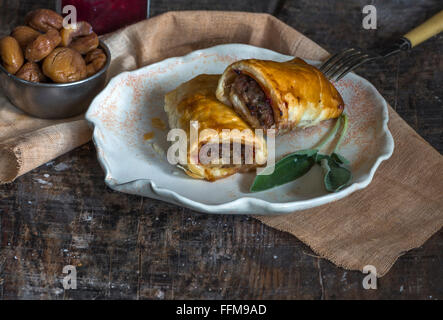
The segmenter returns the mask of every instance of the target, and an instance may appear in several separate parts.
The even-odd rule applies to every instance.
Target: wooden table
[[[105,186],[103,173],[97,162],[93,144],[88,144],[45,165],[18,179],[14,184],[0,186],[0,298],[5,299],[121,299],[182,299],[186,298],[233,299],[261,298],[270,299],[343,299],[369,298],[432,299],[443,298],[442,260],[443,232],[437,232],[424,246],[404,254],[388,274],[379,280],[377,290],[363,290],[362,285],[363,273],[344,270],[318,257],[307,247],[293,236],[272,229],[247,216],[209,216],[158,201],[114,192]],[[156,15],[169,10],[200,9],[256,11],[272,13],[332,52],[351,46],[367,47],[396,37],[442,9],[440,0],[404,1],[316,1],[312,0],[288,1],[227,0],[223,1],[196,0],[191,1],[169,0],[152,0],[152,14]],[[442,34],[411,51],[391,59],[384,64],[365,66],[358,72],[371,81],[404,119],[437,150],[443,152],[443,95]],[[6,34],[23,19],[25,13],[34,7],[53,7],[53,1],[0,0],[0,34]],[[365,31],[362,26],[362,6],[375,3],[378,14],[378,29]],[[62,268],[66,265],[76,265],[78,274],[78,290],[62,290]],[[48,184],[38,183],[39,179],[46,180]]]

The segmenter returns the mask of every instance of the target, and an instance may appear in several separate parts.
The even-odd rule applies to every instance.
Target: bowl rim
[[[99,77],[104,73],[106,73],[110,65],[111,61],[111,53],[107,45],[101,40],[99,40],[99,45],[105,52],[107,56],[107,60],[105,65],[100,71],[93,75],[84,79],[78,81],[66,83],[49,83],[31,82],[20,78],[10,73],[5,69],[0,62],[0,71],[5,74],[14,81],[33,87],[59,88],[62,87],[69,87],[81,84],[90,81]]]

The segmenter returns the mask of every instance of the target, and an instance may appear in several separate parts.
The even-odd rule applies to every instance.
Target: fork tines
[[[370,60],[375,59],[375,57],[358,49],[350,48],[343,51],[332,56],[326,61],[322,65],[319,69],[321,71],[325,74],[325,76],[331,80],[337,81],[344,77],[348,73],[362,64]]]

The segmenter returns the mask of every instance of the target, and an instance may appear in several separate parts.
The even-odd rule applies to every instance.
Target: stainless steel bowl
[[[106,83],[107,72],[111,61],[111,55],[108,47],[100,40],[100,46],[105,52],[107,56],[107,61],[105,67],[94,75],[88,78],[76,82],[60,84],[50,83],[35,83],[23,80],[7,72],[0,63],[0,83],[4,92],[9,99],[16,107],[33,116],[46,119],[57,119],[66,118],[78,115],[86,111],[93,99],[104,87]]]

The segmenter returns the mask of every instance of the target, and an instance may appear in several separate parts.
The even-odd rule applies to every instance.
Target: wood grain
[[[425,245],[402,256],[388,274],[378,281],[378,290],[363,290],[362,285],[363,274],[344,270],[316,257],[309,248],[292,236],[269,228],[247,216],[208,216],[162,202],[114,192],[105,186],[103,173],[97,162],[93,145],[88,144],[18,179],[15,183],[0,187],[0,299],[212,299],[358,299],[443,299],[443,277],[442,272],[443,232],[436,233]],[[441,2],[437,0],[371,1],[279,1],[195,0],[191,2],[176,0],[152,0],[152,14],[156,15],[169,10],[191,10],[195,9],[251,11],[272,13],[333,53],[351,45],[367,48],[390,40],[404,33],[441,9]],[[439,151],[443,152],[443,93],[442,34],[422,44],[409,53],[394,57],[381,64],[364,66],[357,71],[374,84],[384,97],[411,126]],[[0,0],[0,34],[5,36],[31,8],[52,6],[54,1]],[[370,2],[376,5],[378,14],[378,29],[365,31],[361,26],[362,7]],[[76,265],[78,274],[78,290],[64,291],[62,285],[62,268],[67,264]]]

